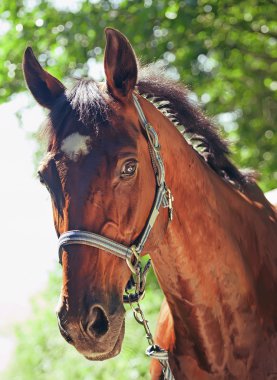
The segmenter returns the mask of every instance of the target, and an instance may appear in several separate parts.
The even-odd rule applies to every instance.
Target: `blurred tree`
[[[104,43],[103,30],[107,25],[117,28],[127,35],[143,64],[157,59],[167,67],[169,75],[186,83],[195,93],[208,114],[215,116],[217,122],[223,125],[225,134],[234,145],[234,159],[241,167],[253,167],[263,174],[261,184],[264,191],[277,186],[277,156],[276,151],[277,135],[275,126],[277,110],[274,106],[277,96],[277,41],[276,0],[244,0],[239,2],[232,0],[169,0],[77,0],[73,1],[37,0],[2,0],[0,4],[0,92],[1,102],[5,101],[13,94],[25,89],[21,71],[21,62],[23,51],[27,45],[32,45],[42,65],[47,67],[52,73],[60,78],[77,77],[90,73],[94,63],[102,58]]]

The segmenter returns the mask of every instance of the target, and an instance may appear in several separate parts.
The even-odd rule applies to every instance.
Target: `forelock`
[[[97,136],[109,125],[108,119],[112,111],[108,104],[109,104],[109,96],[97,83],[90,79],[79,79],[72,88],[68,90],[58,98],[48,116],[48,121],[47,125],[42,132],[48,138],[48,146],[58,145],[66,136],[75,132]]]

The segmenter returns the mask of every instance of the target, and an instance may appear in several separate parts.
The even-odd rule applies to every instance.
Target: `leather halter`
[[[169,214],[169,220],[172,220],[173,214],[173,209],[172,204],[173,198],[170,191],[167,187],[165,181],[165,174],[164,165],[160,153],[160,147],[157,133],[152,126],[148,123],[137,97],[133,93],[134,104],[137,110],[140,122],[146,133],[152,164],[155,174],[157,187],[155,198],[151,211],[145,226],[139,238],[137,243],[131,246],[127,246],[101,235],[86,231],[76,230],[70,230],[60,235],[58,243],[59,245],[59,261],[62,265],[62,258],[63,248],[68,245],[77,244],[81,244],[91,246],[113,254],[118,257],[125,259],[130,269],[134,273],[136,273],[136,267],[135,266],[138,261],[139,256],[143,249],[152,228],[158,216],[161,205],[168,208]]]

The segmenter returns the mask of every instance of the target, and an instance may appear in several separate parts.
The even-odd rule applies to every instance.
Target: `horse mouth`
[[[86,339],[89,337],[82,335],[81,339],[79,334],[77,334],[77,338],[74,332],[74,328],[69,332],[64,328],[58,318],[58,323],[60,332],[63,337],[67,342],[75,347],[77,351],[81,354],[87,359],[93,361],[101,361],[109,359],[116,356],[120,353],[125,331],[125,319],[123,318],[121,323],[119,327],[119,331],[117,335],[112,333],[112,337],[108,332],[106,339],[101,341]],[[111,342],[115,342],[112,347]]]
[[[66,330],[63,328],[60,322],[60,321],[58,317],[58,325],[60,332],[62,336],[66,341],[68,343],[72,345],[73,345],[73,340]]]
[[[114,345],[112,349],[103,353],[99,352],[94,352],[83,354],[83,356],[87,359],[91,361],[101,361],[106,360],[112,358],[116,356],[120,353],[124,336],[125,330],[125,320],[123,320],[118,336]]]

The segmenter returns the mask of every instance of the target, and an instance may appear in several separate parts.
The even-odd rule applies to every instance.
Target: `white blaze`
[[[65,153],[68,158],[74,161],[76,161],[82,156],[84,156],[88,154],[90,150],[91,137],[89,136],[79,134],[81,133],[76,132],[66,137],[62,142],[61,146],[61,150]]]

